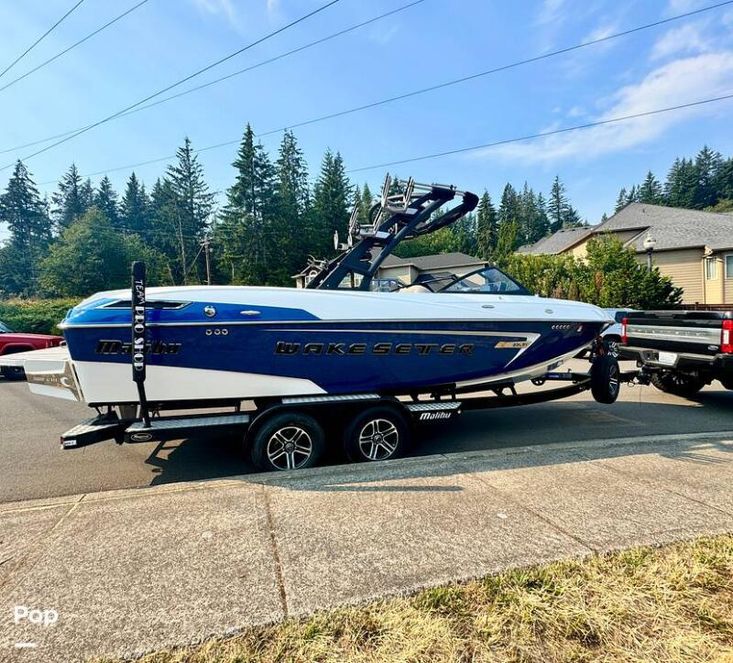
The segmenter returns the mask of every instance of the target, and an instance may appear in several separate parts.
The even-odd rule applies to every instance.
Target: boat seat
[[[419,284],[413,284],[407,287],[399,289],[399,293],[408,293],[412,294],[417,293],[432,293],[432,291],[427,287],[423,285]]]

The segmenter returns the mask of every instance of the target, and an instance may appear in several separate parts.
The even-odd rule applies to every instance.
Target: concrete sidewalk
[[[412,591],[425,586],[488,574],[502,569],[642,544],[652,544],[733,530],[733,433],[705,434],[583,442],[401,460],[378,464],[324,468],[283,475],[250,475],[237,478],[0,505],[0,660],[74,661],[100,655],[125,656],[228,634],[243,628],[336,606]],[[59,621],[50,626],[14,622],[15,606],[57,612]]]

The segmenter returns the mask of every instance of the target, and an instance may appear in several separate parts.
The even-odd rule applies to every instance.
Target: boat
[[[540,378],[593,343],[612,320],[604,311],[590,304],[538,297],[493,265],[439,283],[412,285],[388,293],[370,290],[382,261],[401,243],[448,226],[476,208],[478,196],[443,184],[421,185],[411,180],[396,182],[387,177],[380,200],[372,207],[367,224],[360,224],[355,209],[344,244],[336,236],[337,258],[319,263],[307,288],[231,286],[186,286],[146,288],[139,277],[130,289],[97,293],[70,310],[61,325],[70,355],[60,370],[57,361],[50,370],[28,371],[30,385],[40,385],[47,396],[58,390],[96,407],[140,403],[140,383],[131,379],[136,364],[144,373],[145,397],[150,404],[234,402],[249,399],[262,402],[273,398],[376,394],[393,396],[466,392],[500,387]]]

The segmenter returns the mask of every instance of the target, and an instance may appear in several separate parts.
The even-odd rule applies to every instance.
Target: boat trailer
[[[393,394],[366,393],[220,401],[202,400],[180,402],[150,403],[145,391],[147,327],[145,263],[135,262],[132,268],[131,301],[131,378],[137,386],[138,402],[97,407],[97,416],[81,423],[61,435],[60,442],[64,449],[78,448],[106,440],[127,443],[160,442],[212,434],[242,436],[244,446],[261,470],[292,469],[313,465],[326,447],[326,435],[342,435],[346,456],[354,461],[379,460],[397,456],[408,444],[414,426],[448,422],[459,416],[462,412],[543,403],[590,391],[598,402],[613,403],[618,397],[621,384],[637,381],[638,371],[621,371],[615,355],[608,354],[599,338],[592,346],[589,372],[551,371],[530,381],[538,390],[518,393],[513,382],[480,384],[460,389],[453,385],[436,386],[431,393]],[[223,409],[215,413],[187,413],[165,416],[165,412],[205,409]],[[276,456],[269,451],[273,438],[281,441],[282,453]],[[563,383],[558,388],[540,389],[547,383]],[[303,439],[308,441],[312,453],[306,455]]]

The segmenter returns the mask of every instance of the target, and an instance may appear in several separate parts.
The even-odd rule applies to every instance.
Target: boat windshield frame
[[[434,292],[441,293],[454,293],[484,295],[512,295],[531,296],[534,294],[513,278],[497,267],[493,265],[487,265],[462,275],[454,275],[449,283]],[[500,290],[493,291],[471,288],[460,290],[454,289],[456,285],[475,276],[490,271],[494,271],[504,278],[500,281],[491,281],[494,282],[508,282],[515,287],[510,290]]]

